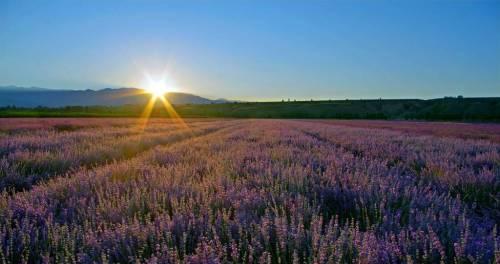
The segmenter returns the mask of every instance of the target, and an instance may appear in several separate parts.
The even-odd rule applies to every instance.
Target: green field
[[[477,121],[496,122],[500,121],[500,98],[445,98],[443,99],[421,100],[416,99],[386,100],[338,100],[278,102],[247,102],[199,105],[174,105],[175,109],[181,117],[218,117],[241,118],[325,118],[348,119],[378,119],[401,120],[433,120],[456,121]],[[0,117],[139,117],[144,110],[144,106],[138,105],[125,105],[123,106],[73,106],[61,108],[47,108],[43,107],[29,108],[4,107],[0,109]],[[155,117],[168,117],[167,113],[160,104],[157,104],[151,115]]]

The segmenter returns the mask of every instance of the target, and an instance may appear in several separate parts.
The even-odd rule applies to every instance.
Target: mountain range
[[[152,95],[144,93],[141,89],[135,88],[107,88],[99,90],[58,90],[36,87],[0,86],[0,106],[33,107],[41,106],[48,107],[81,106],[107,106],[130,105],[139,105],[146,104]],[[166,94],[165,97],[169,102],[175,105],[192,104],[212,104],[229,102],[228,100],[222,99],[213,100],[187,93],[172,92]]]

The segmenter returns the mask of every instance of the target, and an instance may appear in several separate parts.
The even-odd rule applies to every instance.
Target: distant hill
[[[39,106],[50,107],[79,106],[109,106],[132,105],[141,105],[146,104],[151,95],[142,93],[142,90],[135,88],[122,88],[114,89],[108,88],[100,90],[57,90],[35,87],[4,86],[0,88],[0,107],[10,106],[23,107],[35,107]],[[167,99],[173,104],[204,104],[225,103],[229,101],[222,99],[212,100],[191,94],[173,92],[166,95]]]

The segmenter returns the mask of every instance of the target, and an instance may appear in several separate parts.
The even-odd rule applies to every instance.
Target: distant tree
[[[463,96],[462,95],[458,95],[457,98],[459,99],[463,99]]]

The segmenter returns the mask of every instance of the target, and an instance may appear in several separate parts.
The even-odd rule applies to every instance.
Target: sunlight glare
[[[155,97],[162,97],[169,91],[165,82],[162,80],[156,81],[158,80],[149,80],[147,85],[145,88],[145,90],[149,93],[150,93]]]
[[[156,101],[160,101],[170,118],[173,122],[181,127],[187,129],[189,133],[190,131],[189,127],[177,113],[170,102],[166,99],[166,94],[173,91],[176,91],[172,81],[164,73],[160,78],[154,79],[150,74],[146,73],[145,76],[146,77],[143,86],[142,86],[145,93],[151,94],[151,97],[148,102],[141,116],[140,128],[142,132],[146,127],[149,119],[153,111]]]

